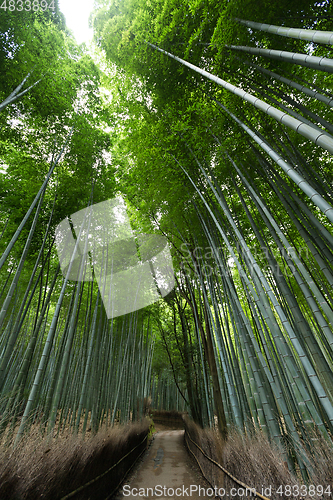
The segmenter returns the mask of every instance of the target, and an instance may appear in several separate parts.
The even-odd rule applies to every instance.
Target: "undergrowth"
[[[144,438],[149,434],[150,422],[147,418],[140,422],[101,430],[95,435],[83,440],[79,436],[67,435],[61,435],[50,442],[41,438],[39,433],[35,431],[24,437],[16,448],[0,449],[0,500],[35,500],[39,499],[58,500],[107,471],[131,450],[136,447],[120,464],[90,486],[77,493],[73,498],[77,500],[99,499],[104,500],[115,490],[128,470],[136,459],[146,448],[147,442]]]
[[[227,441],[223,443],[216,432],[210,429],[202,429],[190,420],[185,419],[185,427],[193,441],[197,443],[207,455],[224,467],[230,474],[249,487],[266,496],[271,500],[279,500],[289,498],[298,498],[298,500],[323,499],[327,500],[333,496],[333,450],[331,445],[322,438],[313,435],[311,450],[307,452],[303,450],[307,457],[310,476],[306,482],[301,478],[300,470],[296,467],[292,474],[289,470],[281,449],[268,441],[261,431],[255,431],[251,434],[243,434],[235,430],[229,432]],[[221,473],[219,469],[214,465],[190,442],[189,446],[199,462],[204,474],[213,487],[224,488],[226,493],[234,492],[231,497],[235,500],[251,497],[250,491],[238,484],[226,474]],[[235,493],[239,488],[239,494]]]

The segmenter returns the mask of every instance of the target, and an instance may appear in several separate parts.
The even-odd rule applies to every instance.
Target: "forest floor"
[[[158,498],[162,500],[191,497],[194,500],[212,498],[204,494],[210,486],[203,477],[198,466],[190,456],[185,448],[184,439],[184,430],[171,430],[162,425],[154,425],[157,431],[151,444],[140,463],[131,474],[127,477],[115,496],[116,500],[127,499],[131,500],[138,497],[154,498]],[[199,497],[199,487],[201,494]]]

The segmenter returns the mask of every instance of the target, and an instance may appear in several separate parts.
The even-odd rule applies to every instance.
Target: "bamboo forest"
[[[0,329],[0,417],[1,461],[23,449],[28,438],[53,448],[64,433],[76,443],[98,438],[101,429],[130,428],[154,412],[185,414],[197,429],[213,433],[224,448],[237,433],[249,449],[259,436],[278,453],[286,473],[303,485],[315,484],[316,489],[293,497],[326,499],[333,495],[333,85],[333,5],[329,0],[96,0],[89,18],[94,37],[91,45],[77,43],[56,0],[27,2],[4,0],[0,10]],[[73,487],[56,496],[11,496],[0,491],[0,498],[63,498]],[[82,495],[74,498],[110,498],[101,494]],[[325,470],[326,478],[313,480],[320,469]],[[269,499],[293,496],[286,492]]]

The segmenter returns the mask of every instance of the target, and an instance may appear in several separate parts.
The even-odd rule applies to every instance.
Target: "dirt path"
[[[199,469],[189,456],[184,444],[184,430],[168,430],[159,432],[156,434],[150,449],[141,464],[122,486],[117,495],[117,500],[124,499],[145,498],[165,500],[184,498],[189,498],[196,500],[210,498],[206,493],[209,486],[202,476]]]

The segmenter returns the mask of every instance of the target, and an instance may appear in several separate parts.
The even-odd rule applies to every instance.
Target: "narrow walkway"
[[[193,500],[201,500],[211,498],[205,494],[209,486],[202,476],[199,469],[189,456],[184,444],[184,430],[171,430],[158,432],[149,451],[144,460],[133,475],[124,483],[117,496],[117,500],[124,499],[145,498],[165,500],[184,498],[190,498]]]

